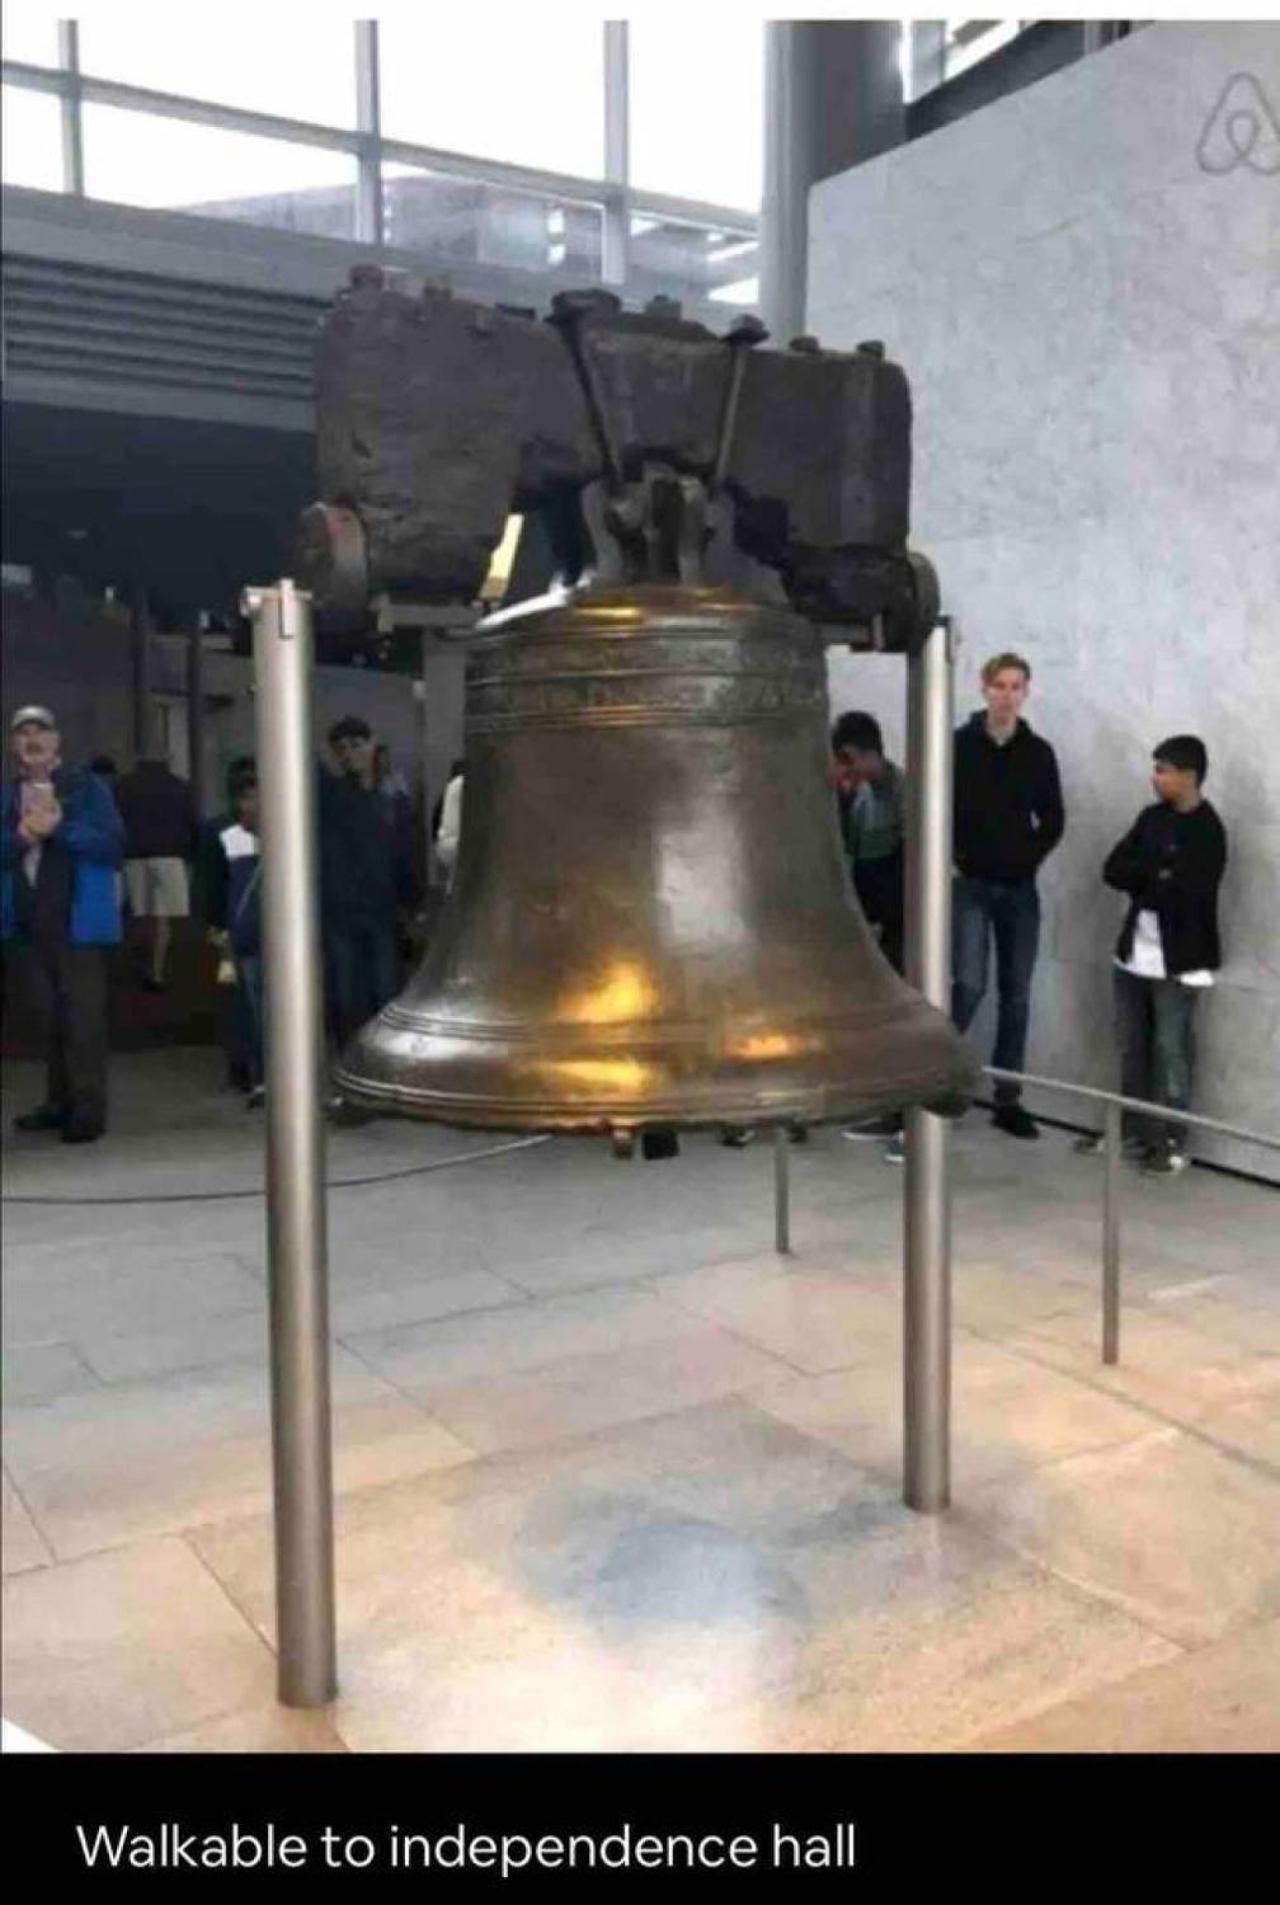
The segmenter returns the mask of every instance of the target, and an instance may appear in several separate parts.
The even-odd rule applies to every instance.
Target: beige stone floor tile
[[[962,1502],[966,1489],[1000,1476],[1033,1468],[1088,1449],[1110,1445],[1150,1433],[1151,1416],[1110,1396],[978,1338],[957,1331],[954,1343],[952,1435],[953,1499]],[[902,1466],[902,1373],[899,1363],[886,1358],[850,1369],[816,1376],[782,1376],[743,1392],[747,1400],[846,1453],[853,1460],[897,1478]]]
[[[167,1754],[284,1754],[345,1753],[346,1747],[334,1729],[328,1710],[315,1713],[274,1705],[257,1705],[148,1742],[132,1750],[142,1753]]]
[[[1067,1311],[1053,1317],[1032,1319],[1024,1326],[1002,1333],[1006,1346],[1092,1382],[1118,1396],[1127,1397],[1179,1421],[1193,1421],[1198,1414],[1267,1392],[1280,1386],[1280,1359],[1209,1335],[1145,1303],[1122,1305],[1120,1324],[1120,1361],[1110,1366],[1101,1364],[1099,1319],[1093,1310]]]
[[[331,1297],[330,1313],[332,1333],[341,1338],[361,1336],[445,1317],[526,1304],[526,1293],[512,1282],[481,1269],[456,1275],[416,1276],[400,1272],[393,1278],[382,1278],[359,1287],[354,1281],[345,1288],[335,1284]]]
[[[747,1259],[672,1279],[661,1279],[654,1287],[666,1301],[738,1335],[807,1373],[817,1373],[868,1360],[896,1360],[900,1353],[900,1298],[852,1278],[811,1270],[803,1262],[787,1268],[770,1259]]]
[[[976,1522],[995,1537],[1088,1592],[1121,1607],[1156,1630],[1193,1647],[1214,1640],[1237,1626],[1267,1617],[1280,1608],[1280,1480],[1173,1427],[1111,1449],[1076,1456],[1025,1476],[974,1489],[969,1505]]]
[[[976,1258],[967,1245],[955,1253],[952,1281],[953,1319],[957,1326],[1002,1338],[1023,1328],[1062,1316],[1072,1316],[1084,1330],[1100,1331],[1098,1295],[1090,1284],[1024,1268],[1011,1268]],[[1054,1268],[1062,1268],[1055,1257]]]
[[[774,1358],[712,1327],[696,1327],[672,1339],[581,1357],[569,1357],[530,1371],[447,1384],[431,1384],[409,1391],[438,1421],[478,1453],[526,1447],[565,1436],[583,1435],[609,1425],[642,1419],[723,1397],[769,1379],[783,1368]]]
[[[251,1511],[270,1500],[269,1398],[266,1372],[245,1364],[105,1387],[95,1395],[69,1397],[42,1409],[10,1412],[6,1428],[7,1461],[42,1531],[59,1557],[66,1557]],[[356,1488],[470,1459],[471,1450],[360,1363],[339,1349],[333,1362],[335,1488]]]
[[[891,1487],[805,1437],[738,1404],[722,1404],[347,1500],[338,1523],[339,1627],[344,1639],[335,1727],[352,1751],[597,1750],[718,1743],[723,1713],[772,1713],[774,1726],[818,1695],[829,1695],[853,1741],[872,1748],[956,1739],[1006,1717],[1175,1655],[1177,1648],[1101,1602],[1079,1594],[953,1518],[942,1524],[906,1511]],[[232,1596],[270,1631],[267,1529],[246,1523],[201,1531],[197,1544]]]
[[[1193,1432],[1230,1453],[1234,1452],[1252,1461],[1267,1465],[1280,1479],[1280,1388],[1261,1392],[1225,1407],[1197,1414],[1193,1426]]]
[[[838,1630],[838,1640],[787,1687],[763,1690],[755,1699],[708,1708],[692,1727],[677,1717],[645,1725],[618,1743],[618,1750],[654,1753],[932,1753],[968,1750],[976,1735],[1012,1714],[1033,1715],[1065,1685],[1085,1691],[1178,1655],[1176,1649],[1133,1622],[1114,1627],[1107,1611],[1083,1599],[1056,1595],[1034,1576],[996,1596],[939,1611],[938,1620],[917,1628],[903,1619],[849,1624]]]
[[[256,1306],[224,1315],[192,1318],[183,1325],[152,1329],[141,1322],[128,1331],[86,1329],[78,1339],[77,1350],[100,1384],[124,1384],[232,1363],[266,1363],[268,1354],[268,1322],[266,1292],[260,1289]]]
[[[239,1706],[264,1705],[274,1697],[274,1657],[186,1544],[171,1537],[9,1578],[4,1584],[4,1677],[6,1714],[18,1724],[62,1751],[120,1751],[200,1724]]]
[[[646,1225],[624,1234],[588,1239],[571,1248],[560,1247],[543,1255],[509,1258],[503,1273],[530,1295],[541,1296],[652,1281],[655,1277],[677,1275],[721,1259],[740,1257],[742,1249],[742,1224],[707,1223],[662,1231]],[[772,1217],[767,1210],[761,1212],[760,1234],[762,1245],[772,1235]]]
[[[4,1326],[6,1344],[71,1342],[87,1334],[188,1327],[194,1321],[260,1307],[263,1285],[235,1254],[209,1249],[195,1255],[100,1245],[95,1251],[78,1251],[32,1260],[32,1253],[5,1251]]]
[[[192,1318],[181,1326],[156,1329],[140,1325],[128,1331],[84,1332],[76,1341],[85,1363],[104,1382],[121,1383],[231,1362],[249,1362],[265,1368],[269,1354],[269,1329],[266,1290],[260,1288],[256,1308],[227,1315]],[[362,1288],[353,1280],[332,1286],[330,1302],[330,1333],[338,1338],[469,1311],[525,1302],[523,1293],[485,1272],[472,1272],[459,1277],[407,1277],[402,1273],[393,1279],[370,1272]]]
[[[3,1378],[0,1391],[5,1406],[36,1404],[53,1400],[62,1395],[100,1387],[98,1378],[70,1343],[34,1343],[4,1347],[3,1356]]]
[[[667,1341],[691,1328],[689,1316],[646,1290],[622,1288],[544,1297],[503,1308],[372,1334],[350,1333],[348,1343],[367,1363],[397,1385],[415,1390],[437,1382],[453,1382],[534,1368],[573,1356],[585,1356],[640,1343]]]
[[[1017,1725],[1002,1728],[972,1743],[972,1751],[1009,1753],[1280,1753],[1280,1622],[1268,1620],[1166,1664],[1142,1670],[1085,1697],[1064,1701]]]
[[[1190,1172],[1170,1185],[1128,1180],[1121,1208],[1122,1257],[1136,1267],[1149,1265],[1164,1268],[1180,1265],[1191,1276],[1238,1275],[1274,1279],[1276,1273],[1275,1194],[1259,1187],[1231,1185],[1232,1194],[1213,1199],[1206,1185],[1207,1172]]]
[[[346,1617],[359,1624],[420,1595],[431,1603],[426,1632],[441,1631],[448,1656],[447,1623],[463,1610],[462,1598],[437,1595],[432,1585],[442,1568],[473,1583],[500,1582],[513,1574],[529,1583],[528,1604],[532,1609],[565,1598],[560,1582],[578,1566],[575,1556],[627,1531],[633,1518],[661,1517],[702,1524],[719,1519],[743,1535],[772,1539],[843,1514],[850,1502],[895,1508],[898,1491],[887,1481],[855,1469],[845,1457],[746,1405],[730,1399],[525,1450],[508,1450],[462,1466],[347,1495],[337,1504],[338,1572]],[[267,1636],[273,1633],[270,1523],[256,1514],[199,1529],[190,1537],[234,1597]]]
[[[1258,1354],[1267,1354],[1280,1358],[1280,1306],[1265,1304],[1254,1280],[1241,1277],[1227,1276],[1193,1280],[1146,1296],[1144,1308],[1178,1324]],[[1280,1269],[1276,1279],[1280,1284]]]
[[[5,1576],[47,1566],[54,1558],[6,1470],[3,1474],[0,1495],[2,1506],[2,1528],[0,1532],[0,1558]]]

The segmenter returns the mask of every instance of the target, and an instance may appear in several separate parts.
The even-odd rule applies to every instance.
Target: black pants
[[[1122,1095],[1142,1099],[1176,1109],[1190,1110],[1194,1078],[1193,1021],[1200,988],[1186,986],[1176,979],[1149,979],[1117,967],[1114,973],[1116,1017],[1122,1067]],[[1186,1142],[1186,1127],[1175,1119],[1159,1120],[1140,1113],[1123,1113],[1123,1132],[1146,1142],[1180,1149]]]
[[[46,1104],[84,1123],[103,1125],[106,1119],[108,1038],[106,965],[104,951],[100,946],[73,946],[63,939],[39,936],[23,951],[28,997],[45,1030],[48,1041]]]
[[[324,929],[324,944],[328,989],[328,1010],[332,1029],[340,1049],[395,996],[400,983],[395,937],[394,922],[355,919],[326,922]]]
[[[903,856],[900,851],[881,860],[855,863],[852,874],[855,891],[867,922],[877,929],[880,948],[896,972],[904,975],[904,881]]]

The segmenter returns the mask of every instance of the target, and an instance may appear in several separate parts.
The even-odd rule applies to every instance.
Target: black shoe
[[[992,1117],[993,1126],[1016,1138],[1033,1140],[1039,1138],[1040,1130],[1034,1119],[1020,1105],[1010,1104],[997,1107]]]
[[[13,1122],[15,1131],[32,1133],[57,1130],[61,1129],[69,1122],[69,1112],[54,1106],[44,1105],[24,1114],[16,1116]]]
[[[73,1116],[64,1123],[62,1131],[62,1142],[68,1144],[79,1144],[97,1141],[104,1135],[105,1127],[101,1122]]]
[[[789,1130],[790,1142],[794,1144],[807,1144],[810,1140],[809,1128],[805,1126],[792,1126]]]
[[[754,1141],[757,1132],[752,1128],[733,1126],[726,1126],[721,1129],[719,1141],[722,1145],[732,1148],[742,1148]]]
[[[641,1132],[641,1155],[647,1161],[660,1161],[678,1157],[681,1152],[677,1133],[670,1129],[661,1128]]]

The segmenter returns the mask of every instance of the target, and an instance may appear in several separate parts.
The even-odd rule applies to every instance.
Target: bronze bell
[[[974,1084],[974,1064],[948,1020],[899,979],[879,951],[851,891],[828,774],[826,669],[820,636],[788,607],[758,601],[728,585],[596,580],[574,591],[498,613],[481,624],[468,655],[464,821],[454,888],[426,960],[404,993],[356,1036],[336,1075],[341,1091],[368,1107],[455,1124],[527,1131],[630,1134],[653,1128],[844,1121],[916,1103],[954,1110]]]

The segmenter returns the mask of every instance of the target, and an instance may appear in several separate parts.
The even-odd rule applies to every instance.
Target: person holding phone
[[[121,941],[121,921],[116,877],[123,858],[124,831],[112,794],[97,774],[63,764],[57,722],[49,708],[31,704],[17,710],[9,724],[18,777],[0,794],[0,937],[21,949],[31,1001],[47,1029],[47,1083],[44,1103],[14,1120],[22,1132],[58,1132],[65,1143],[93,1142],[106,1131],[108,1050],[106,947]]]

